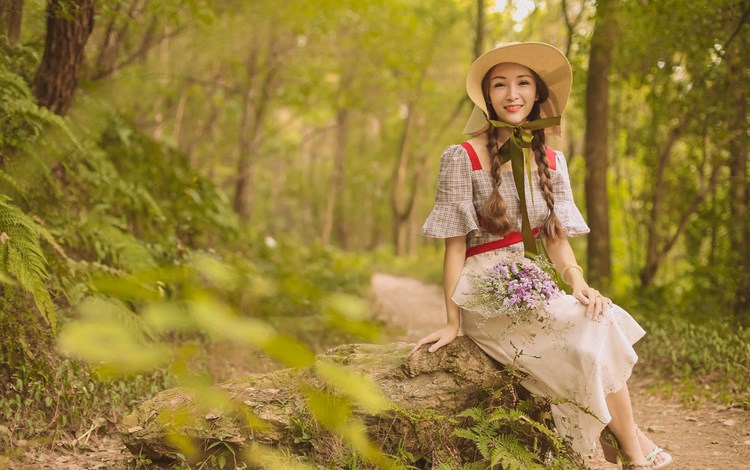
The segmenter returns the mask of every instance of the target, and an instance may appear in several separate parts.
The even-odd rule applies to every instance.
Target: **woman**
[[[635,426],[626,382],[638,357],[631,346],[646,333],[631,316],[587,284],[567,238],[590,232],[573,200],[564,156],[545,145],[545,132],[559,132],[559,118],[565,106],[572,84],[572,70],[563,52],[545,43],[514,43],[501,46],[479,57],[470,67],[467,79],[467,93],[476,105],[464,131],[473,137],[465,143],[448,147],[442,156],[436,203],[421,232],[428,237],[445,238],[444,283],[447,318],[446,326],[418,341],[412,352],[431,342],[430,353],[453,341],[461,329],[494,359],[527,373],[523,385],[531,391],[552,398],[552,411],[559,434],[571,438],[575,450],[587,456],[594,452],[596,441],[605,426],[613,433],[623,458],[623,469],[662,468],[671,463],[672,457],[657,446]],[[518,260],[537,251],[536,239],[543,241],[547,254],[563,280],[571,286],[573,295],[559,295],[548,302],[545,321],[518,321],[518,316],[502,315],[485,318],[471,301],[472,277],[504,260]],[[603,440],[606,459],[616,463],[617,453]]]

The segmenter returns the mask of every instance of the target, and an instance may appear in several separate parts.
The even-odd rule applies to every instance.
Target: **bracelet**
[[[564,282],[568,283],[565,276],[570,269],[577,269],[583,276],[583,270],[581,266],[577,264],[573,263],[566,266],[560,271],[561,278]]]

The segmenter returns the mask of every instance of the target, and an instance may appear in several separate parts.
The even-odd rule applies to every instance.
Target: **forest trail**
[[[666,400],[647,393],[647,381],[637,366],[630,384],[636,420],[658,444],[670,451],[675,460],[668,470],[750,470],[750,412],[738,408],[721,405],[706,405],[696,409],[688,408],[676,400]],[[401,330],[399,341],[414,342],[443,325],[445,317],[442,289],[438,286],[423,283],[414,279],[398,277],[385,274],[376,274],[372,280],[372,293],[378,317],[387,323]],[[592,470],[614,470],[620,467],[609,463],[600,457],[587,463]]]
[[[750,412],[721,405],[709,405],[696,409],[687,408],[675,400],[665,400],[646,393],[647,381],[636,368],[631,388],[637,420],[659,444],[670,450],[675,458],[669,470],[750,470]],[[442,288],[413,279],[383,274],[375,274],[372,279],[370,299],[377,317],[392,327],[392,341],[414,342],[442,325],[445,317]],[[114,431],[113,423],[108,422],[76,440],[55,442],[51,447],[27,442],[14,458],[0,457],[0,470],[104,470],[120,470],[133,469],[126,464],[133,457],[124,447]],[[220,376],[233,377],[257,371],[257,357],[238,362],[237,357],[243,355],[236,349],[215,348],[212,352],[214,364],[208,366]],[[591,470],[612,470],[620,469],[600,457],[588,463]]]

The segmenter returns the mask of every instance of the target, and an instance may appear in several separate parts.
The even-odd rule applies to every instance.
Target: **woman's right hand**
[[[422,346],[429,343],[435,343],[427,350],[430,352],[435,352],[440,348],[452,342],[457,337],[459,330],[459,325],[454,326],[449,324],[442,328],[419,340],[412,350],[409,352],[409,356],[413,354]]]

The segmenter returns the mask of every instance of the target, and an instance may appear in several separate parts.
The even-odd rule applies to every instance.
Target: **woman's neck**
[[[508,140],[512,133],[512,129],[510,128],[498,128],[497,141],[499,146],[501,146]]]

